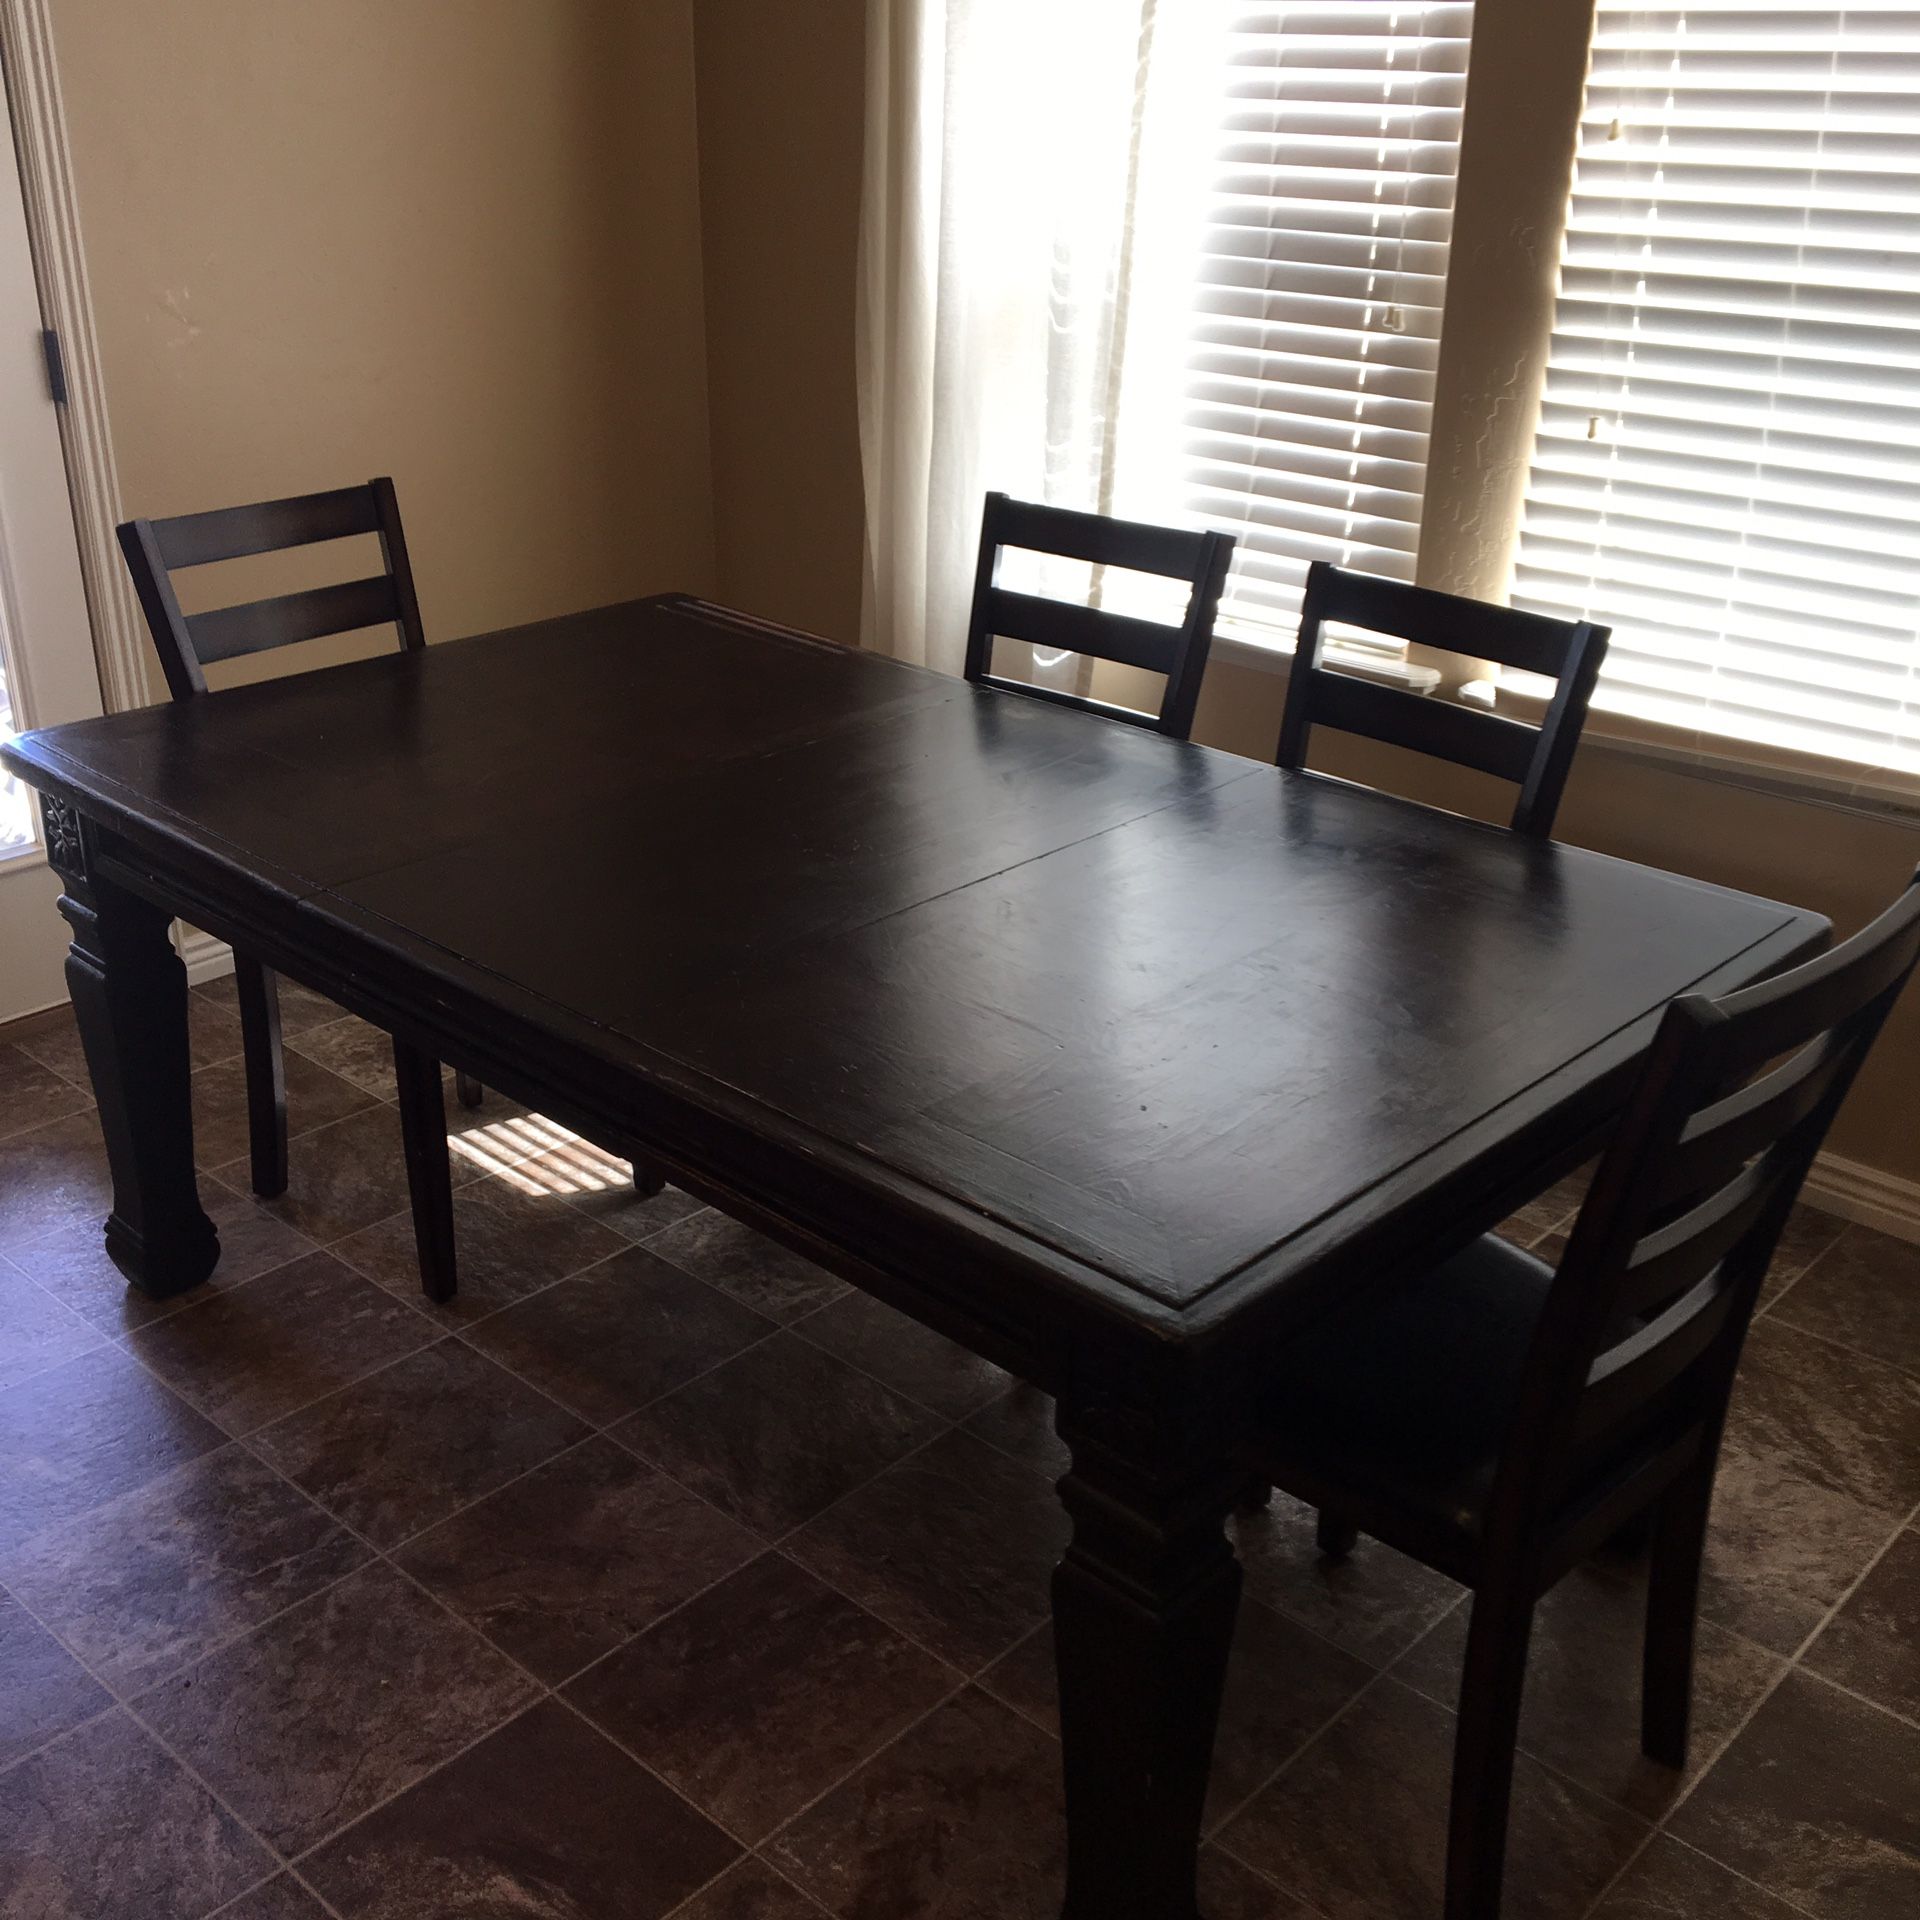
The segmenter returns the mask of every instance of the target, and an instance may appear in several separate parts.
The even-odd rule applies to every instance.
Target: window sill
[[[1870,817],[1920,822],[1920,783],[1895,772],[1723,736],[1707,735],[1604,709],[1592,710],[1580,744],[1614,757],[1717,784]],[[1481,699],[1491,692],[1494,709],[1536,721],[1545,705],[1545,695],[1534,688],[1504,684],[1494,688],[1476,682]]]
[[[1621,716],[1601,715],[1590,721],[1581,744],[1614,757],[1713,783],[1862,816],[1892,820],[1920,827],[1920,788],[1875,782],[1873,768],[1857,773],[1844,764],[1781,753],[1770,759],[1739,757],[1740,741],[1726,741],[1727,752],[1711,751],[1686,743],[1688,736],[1676,734],[1672,744],[1634,733],[1610,724]]]
[[[1920,782],[1904,782],[1902,776],[1811,756],[1724,739],[1705,747],[1700,736],[1598,709],[1591,713],[1580,749],[1720,785],[1873,818],[1920,824]],[[1216,635],[1211,657],[1234,666],[1285,677],[1291,668],[1291,651],[1227,631]],[[1430,669],[1335,655],[1335,664],[1410,690],[1431,694],[1439,678]],[[1491,700],[1494,709],[1536,722],[1545,704],[1544,697],[1526,690],[1502,685]],[[1475,705],[1488,705],[1488,683],[1478,682],[1471,697]]]

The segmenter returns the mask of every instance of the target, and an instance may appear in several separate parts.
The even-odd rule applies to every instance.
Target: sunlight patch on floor
[[[450,1150],[494,1178],[532,1196],[567,1196],[617,1189],[631,1184],[631,1166],[543,1115],[529,1114],[496,1121],[449,1137]]]

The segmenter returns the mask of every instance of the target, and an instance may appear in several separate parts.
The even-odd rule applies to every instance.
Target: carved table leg
[[[1123,1452],[1062,1407],[1060,1429],[1074,1460],[1059,1489],[1075,1528],[1053,1586],[1069,1834],[1065,1920],[1196,1920],[1197,1855],[1217,1720],[1240,1587],[1240,1572],[1223,1525],[1245,1476],[1222,1460],[1181,1470],[1141,1461],[1154,1450],[1133,1442]]]
[[[105,1248],[116,1266],[144,1294],[165,1298],[206,1280],[220,1256],[217,1232],[200,1203],[193,1159],[186,973],[169,939],[170,915],[90,872],[88,829],[60,802],[44,802],[49,855],[65,886],[59,906],[73,933],[65,973],[96,1097],[113,1187],[113,1208],[105,1224]]]

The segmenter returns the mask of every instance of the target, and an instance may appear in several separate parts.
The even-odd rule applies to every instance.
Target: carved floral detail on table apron
[[[49,863],[58,871],[84,875],[86,860],[82,818],[77,811],[65,801],[43,796],[41,806],[45,843]]]

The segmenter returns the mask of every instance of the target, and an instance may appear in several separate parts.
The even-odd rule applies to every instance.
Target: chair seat
[[[1260,1467],[1276,1485],[1317,1503],[1405,1513],[1420,1531],[1478,1536],[1531,1344],[1554,1276],[1552,1267],[1491,1234],[1358,1315],[1309,1335],[1288,1352],[1272,1379],[1258,1452]]]

